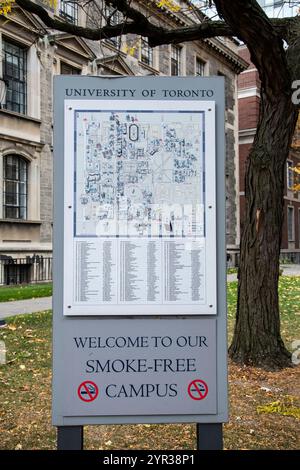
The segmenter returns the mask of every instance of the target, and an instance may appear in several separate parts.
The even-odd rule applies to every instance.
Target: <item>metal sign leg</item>
[[[83,426],[58,426],[57,429],[57,450],[83,450]]]
[[[223,427],[222,423],[202,423],[197,425],[197,450],[223,450]]]

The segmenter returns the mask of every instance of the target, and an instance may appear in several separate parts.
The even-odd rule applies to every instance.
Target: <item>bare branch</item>
[[[125,21],[116,25],[107,25],[100,28],[87,28],[70,23],[66,21],[55,18],[49,15],[47,11],[41,6],[29,0],[16,0],[16,3],[27,11],[37,15],[43,22],[49,28],[64,32],[87,39],[94,40],[99,40],[99,39],[116,37],[125,34],[131,33],[142,34],[143,32],[143,27],[140,23]]]
[[[234,7],[236,19],[231,18],[227,21],[218,21],[206,20],[202,23],[176,28],[170,29],[153,24],[143,13],[131,6],[131,2],[124,0],[106,0],[106,3],[111,5],[123,14],[125,18],[120,24],[114,25],[106,24],[105,26],[97,28],[83,27],[50,16],[44,8],[30,0],[16,0],[16,3],[22,8],[38,16],[47,27],[87,39],[94,40],[100,40],[104,38],[110,38],[130,33],[141,35],[149,38],[149,45],[153,47],[164,44],[177,43],[221,36],[226,37],[238,36],[247,42],[245,34],[240,31],[239,22],[240,12]],[[268,26],[272,31],[273,37],[277,35],[281,38],[288,39],[288,32],[290,23],[295,21],[295,18],[287,18],[283,19],[269,20],[265,17],[268,22]],[[239,0],[238,6],[243,12],[245,9],[243,5],[250,2]],[[250,3],[255,3],[261,12],[262,11],[255,1],[251,0]],[[247,20],[252,23],[251,17]],[[230,9],[228,1],[227,9]],[[223,3],[215,1],[216,4]],[[233,0],[230,5],[234,3]]]
[[[131,6],[131,2],[126,0],[105,0],[105,2],[110,4],[119,11],[126,17],[132,20],[137,23],[141,23],[141,25],[148,25],[149,22],[145,15],[136,9],[132,7]]]
[[[125,0],[112,0],[110,3],[132,21],[128,20],[116,25],[106,25],[100,28],[87,28],[70,23],[50,16],[46,10],[41,6],[29,0],[16,0],[16,3],[22,8],[38,16],[47,27],[91,40],[96,40],[115,37],[122,34],[133,33],[142,35],[149,38],[149,44],[153,47],[161,44],[176,43],[204,38],[220,36],[232,36],[233,32],[225,22],[219,21],[208,21],[201,24],[173,29],[169,29],[158,26],[152,23],[140,12],[129,6]]]
[[[214,0],[216,6],[219,14],[227,23],[231,25],[239,38],[245,42],[250,51],[252,60],[258,69],[263,88],[270,97],[277,97],[283,93],[290,93],[290,78],[287,65],[286,56],[282,39],[278,34],[272,22],[266,15],[256,0],[232,0],[229,2],[225,0]]]
[[[106,19],[107,25],[111,25],[111,21],[113,17],[113,16],[119,11],[115,8]]]

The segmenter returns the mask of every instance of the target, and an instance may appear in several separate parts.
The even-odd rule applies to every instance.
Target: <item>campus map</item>
[[[202,112],[162,111],[124,111],[77,111],[75,117],[75,221],[75,236],[134,237],[204,237],[204,187],[205,183],[204,152],[204,116]]]

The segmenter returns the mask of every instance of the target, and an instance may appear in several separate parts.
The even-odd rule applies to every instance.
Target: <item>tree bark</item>
[[[280,335],[280,318],[278,292],[279,268],[279,260],[283,219],[285,166],[297,119],[297,111],[292,103],[290,93],[282,94],[276,99],[272,99],[262,89],[262,97],[260,113],[260,119],[253,147],[248,158],[245,180],[246,209],[244,230],[242,235],[239,274],[237,315],[233,340],[229,352],[231,357],[235,362],[263,367],[269,369],[275,369],[291,365],[290,354],[286,349]]]

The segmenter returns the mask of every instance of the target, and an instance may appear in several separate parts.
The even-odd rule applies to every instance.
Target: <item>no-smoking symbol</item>
[[[78,396],[82,401],[86,402],[90,402],[94,401],[97,397],[99,392],[98,386],[93,382],[89,381],[85,381],[80,384],[77,391],[78,395]]]
[[[189,384],[188,389],[188,393],[190,397],[194,400],[198,400],[196,401],[202,400],[207,396],[208,392],[208,387],[205,381],[198,379],[196,379]]]

